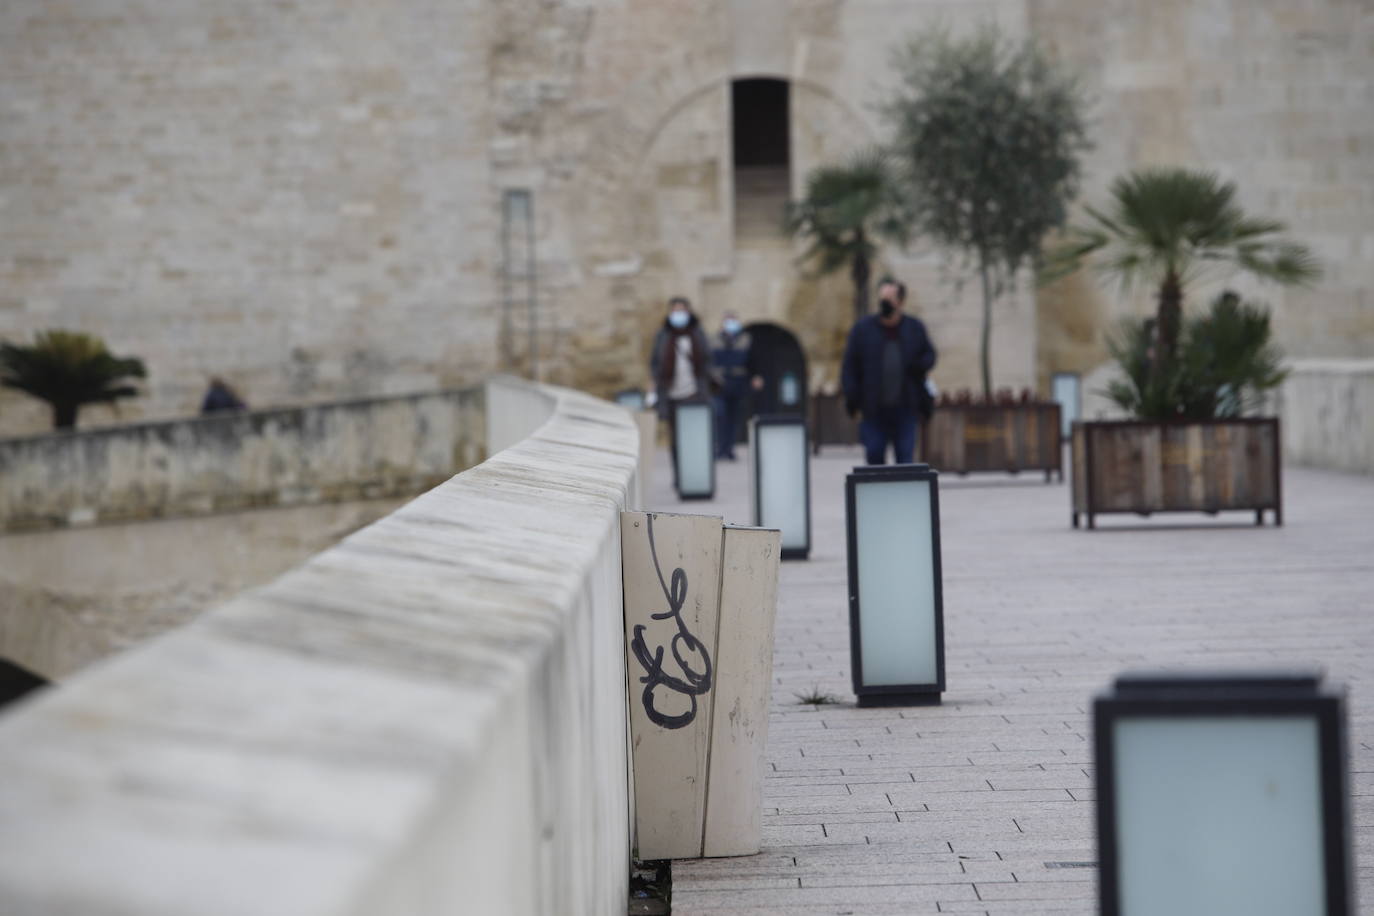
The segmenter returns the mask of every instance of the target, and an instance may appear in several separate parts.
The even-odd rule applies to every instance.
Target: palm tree
[[[1150,168],[1118,177],[1110,187],[1111,201],[1107,211],[1087,208],[1090,224],[1069,230],[1074,240],[1056,253],[1054,276],[1075,270],[1086,256],[1095,256],[1104,272],[1117,275],[1126,289],[1141,281],[1155,286],[1158,303],[1151,371],[1157,374],[1177,355],[1185,287],[1210,265],[1227,264],[1260,278],[1291,286],[1313,282],[1321,275],[1320,266],[1307,247],[1280,236],[1286,227],[1279,221],[1247,217],[1236,202],[1236,187],[1213,173],[1177,168]]]
[[[146,370],[140,359],[114,357],[99,338],[83,333],[52,330],[38,333],[33,345],[0,343],[0,385],[16,389],[48,402],[52,408],[54,427],[59,429],[74,428],[81,405],[93,403],[112,403],[139,393],[126,379],[146,377]]]
[[[887,239],[904,245],[908,237],[907,221],[896,190],[891,165],[886,154],[879,150],[861,150],[842,165],[819,167],[808,173],[804,198],[788,206],[787,227],[790,233],[807,241],[810,246],[799,260],[816,262],[817,274],[827,274],[848,266],[854,289],[854,317],[856,321],[868,314],[868,292],[872,262],[878,254],[878,239]]]

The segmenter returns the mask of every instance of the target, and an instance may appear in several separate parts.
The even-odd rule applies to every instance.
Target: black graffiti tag
[[[655,620],[675,620],[678,629],[668,646],[682,677],[676,677],[663,671],[665,648],[659,645],[651,653],[644,640],[645,625],[636,624],[631,645],[632,652],[646,672],[639,680],[645,685],[641,702],[650,721],[666,729],[683,728],[694,720],[698,709],[697,697],[708,692],[712,685],[712,662],[706,647],[689,631],[681,616],[688,594],[688,579],[682,567],[675,568],[671,575],[671,584],[665,582],[656,552],[651,515],[646,515],[649,546],[656,573],[668,605],[668,611],[649,615]],[[676,715],[665,714],[656,708],[655,691],[660,687],[687,696],[691,705],[686,712]],[[695,671],[688,659],[699,655],[704,670]]]

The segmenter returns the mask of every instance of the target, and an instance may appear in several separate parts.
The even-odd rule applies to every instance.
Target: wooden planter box
[[[999,405],[939,405],[921,432],[921,451],[924,461],[940,471],[962,474],[988,471],[999,472],[1044,471],[1047,483],[1055,471],[1063,481],[1060,407],[1056,402]]]
[[[1263,524],[1265,510],[1273,510],[1275,525],[1282,525],[1279,424],[1276,417],[1194,421],[1119,421],[1074,423],[1072,434],[1072,522],[1078,528],[1080,515],[1086,515],[1088,528],[1095,528],[1095,514],[1131,512],[1145,516],[1156,512],[1254,510],[1257,524]]]

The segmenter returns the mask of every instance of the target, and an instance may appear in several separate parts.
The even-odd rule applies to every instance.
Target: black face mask
[[[881,317],[886,318],[891,318],[896,311],[896,305],[889,300],[883,299],[880,303],[879,309]]]

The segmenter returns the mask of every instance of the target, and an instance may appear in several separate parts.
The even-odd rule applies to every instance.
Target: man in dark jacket
[[[848,412],[861,414],[860,435],[869,465],[884,464],[889,443],[893,446],[895,463],[911,463],[914,455],[921,404],[926,395],[926,375],[936,362],[936,352],[921,320],[902,313],[907,288],[896,280],[886,279],[879,286],[880,312],[857,321],[849,334],[842,366],[842,385]]]

